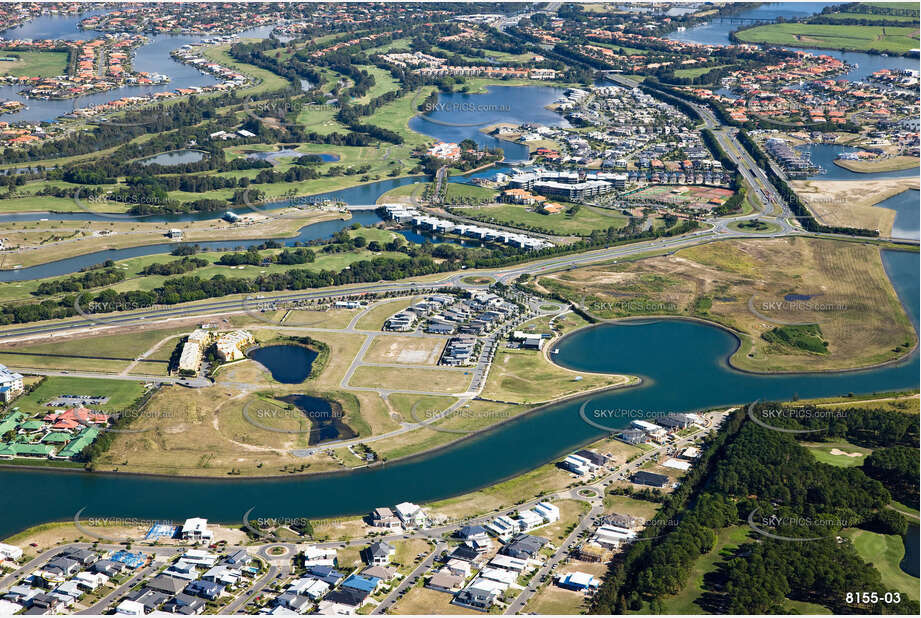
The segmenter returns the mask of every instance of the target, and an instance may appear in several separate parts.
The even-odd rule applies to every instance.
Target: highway
[[[588,251],[580,254],[540,259],[510,267],[451,273],[434,283],[404,281],[372,283],[270,295],[225,298],[167,307],[162,306],[131,312],[91,316],[84,314],[83,318],[16,326],[0,331],[0,344],[68,333],[91,332],[97,335],[102,329],[197,317],[212,317],[244,312],[259,313],[258,305],[272,300],[277,303],[306,301],[356,295],[370,295],[447,287],[482,287],[465,284],[462,279],[474,274],[488,276],[507,284],[524,274],[537,275],[579,266],[605,262],[654,252],[667,253],[695,245],[734,238],[773,238],[792,235],[805,234],[785,202],[736,137],[736,129],[722,126],[708,106],[687,101],[700,115],[706,127],[712,130],[723,150],[733,159],[750,190],[749,195],[758,210],[752,214],[703,221],[709,228],[672,238],[662,238]],[[729,223],[759,218],[776,224],[781,229],[773,233],[744,232],[731,229]],[[614,74],[606,74],[614,82],[629,89],[638,86],[639,82]],[[855,237],[830,234],[808,234],[814,237],[853,239]],[[894,241],[917,245],[918,241]]]

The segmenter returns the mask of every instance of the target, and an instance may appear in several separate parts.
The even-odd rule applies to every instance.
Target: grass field
[[[133,331],[130,338],[122,333],[101,336],[63,340],[56,342],[17,346],[7,346],[0,350],[0,363],[16,367],[27,367],[37,369],[53,369],[116,372],[123,370],[136,358],[164,339],[182,333],[190,332],[191,327],[154,330]],[[166,362],[152,357],[138,363],[134,371],[139,374],[165,375]]]
[[[0,49],[0,57],[12,57],[18,59],[14,61],[0,61],[0,76],[8,75],[15,77],[54,77],[67,74],[69,52],[45,51],[11,51]]]
[[[606,230],[612,226],[619,229],[626,225],[627,218],[619,214],[603,209],[583,205],[573,217],[565,212],[545,215],[531,210],[524,206],[508,204],[474,208],[456,208],[458,214],[487,223],[496,223],[526,230],[540,231],[560,235],[575,235],[586,236],[597,230]]]
[[[895,535],[885,535],[857,529],[850,529],[843,531],[843,535],[850,538],[855,548],[862,558],[876,567],[880,574],[885,585],[905,593],[914,600],[919,600],[919,579],[904,572],[899,565],[903,558],[905,553],[904,543],[902,537]]]
[[[548,361],[542,352],[534,350],[512,349],[500,346],[497,351],[486,385],[482,394],[484,398],[528,404],[535,404],[552,400],[596,388],[627,384],[630,378],[626,376],[577,372],[565,369]]]
[[[850,160],[836,159],[835,164],[848,170],[860,173],[872,173],[903,170],[915,168],[919,166],[919,160],[917,157],[905,156],[893,156],[893,157],[873,159],[871,160]]]
[[[463,372],[442,370],[437,368],[427,369],[361,366],[356,369],[349,384],[351,386],[368,387],[392,390],[406,390],[439,392],[448,394],[465,392],[468,387],[472,377]]]
[[[822,16],[834,20],[847,20],[851,19],[884,21],[893,22],[904,22],[908,25],[919,22],[917,17],[893,15],[884,15],[871,13],[851,12],[837,12],[833,13],[827,13]],[[910,3],[904,3],[903,7],[898,8],[907,8],[917,10],[917,5]],[[884,5],[888,3],[873,3],[877,6]],[[893,4],[901,4],[899,3],[890,3]]]
[[[435,512],[455,518],[460,518],[478,515],[503,508],[509,508],[521,501],[562,489],[571,483],[571,474],[552,464],[546,464],[536,469],[502,482],[474,492],[428,504]]]
[[[675,70],[674,73],[676,77],[689,78],[697,77],[716,69],[730,65],[716,65],[716,66],[682,69]]]
[[[93,408],[109,412],[116,412],[123,411],[144,394],[145,388],[141,383],[127,380],[116,380],[70,377],[48,376],[32,392],[17,399],[14,405],[27,413],[47,412],[51,410],[45,404],[61,395],[96,395],[110,397],[106,403],[92,406]]]
[[[815,239],[791,238],[718,242],[679,251],[674,255],[573,270],[539,278],[539,286],[579,302],[584,292],[586,305],[601,319],[648,313],[698,317],[720,323],[740,333],[744,343],[731,359],[735,367],[755,371],[810,371],[851,368],[876,364],[904,356],[915,343],[915,333],[885,273],[877,247],[863,244]],[[815,354],[786,344],[766,341],[761,335],[783,323],[817,323],[828,346],[825,354]],[[808,296],[812,303],[786,300],[790,294]]]
[[[738,40],[749,43],[760,43],[801,47],[860,51],[875,50],[886,52],[904,53],[918,46],[918,28],[909,26],[899,27],[783,23],[765,25],[737,32]]]

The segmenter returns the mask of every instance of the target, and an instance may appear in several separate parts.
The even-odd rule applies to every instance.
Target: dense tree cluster
[[[92,270],[80,275],[41,283],[32,294],[39,296],[44,296],[69,292],[78,292],[82,290],[114,284],[124,280],[126,276],[123,270],[107,269],[101,270]]]
[[[743,409],[733,414],[716,437],[704,446],[701,459],[674,493],[668,497],[655,520],[677,523],[666,529],[645,530],[641,538],[656,538],[655,542],[636,542],[611,563],[607,577],[595,598],[592,613],[623,613],[642,610],[646,601],[653,612],[662,610],[662,597],[680,592],[687,584],[692,565],[714,546],[715,532],[729,525],[752,525],[773,535],[749,534],[756,542],[744,542],[722,568],[720,594],[710,593],[701,598],[712,613],[756,614],[789,612],[785,599],[817,603],[837,613],[917,613],[919,604],[902,594],[900,603],[857,604],[846,602],[846,592],[873,591],[883,595],[887,590],[875,568],[861,559],[851,543],[838,541],[842,528],[860,527],[886,534],[903,534],[908,524],[901,514],[886,508],[892,498],[884,485],[863,472],[871,469],[902,477],[917,486],[918,463],[916,418],[900,423],[892,412],[864,409],[852,419],[851,411],[833,416],[837,421],[822,435],[808,434],[811,441],[833,436],[866,434],[871,439],[890,443],[913,440],[913,449],[899,446],[885,448],[864,469],[833,466],[821,463],[789,433],[774,430],[754,422]],[[829,426],[828,414],[775,414],[781,405],[768,403],[754,406],[751,413],[761,422],[787,427]],[[783,539],[816,539],[809,542]]]

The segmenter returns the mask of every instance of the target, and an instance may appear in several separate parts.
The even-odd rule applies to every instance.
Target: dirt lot
[[[540,286],[581,302],[601,319],[643,314],[669,315],[698,317],[722,324],[741,334],[744,343],[731,359],[737,367],[754,371],[810,371],[868,366],[904,356],[916,342],[912,327],[885,273],[877,247],[853,242],[798,238],[718,242],[679,251],[674,255],[573,270],[540,278]],[[764,333],[790,323],[817,324],[828,347],[821,352],[761,338]]]
[[[369,362],[435,365],[437,362],[445,343],[446,339],[399,336],[382,336],[375,337],[363,360]]]
[[[874,205],[908,189],[919,189],[919,182],[917,178],[896,178],[890,179],[847,181],[815,180],[790,181],[791,187],[797,192],[820,222],[827,225],[856,227],[868,229],[879,229],[882,236],[888,236],[891,232],[896,211],[885,208],[875,207]]]

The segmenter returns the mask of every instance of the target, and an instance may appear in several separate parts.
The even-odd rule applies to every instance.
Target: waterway
[[[918,167],[895,171],[866,173],[854,172],[834,163],[840,153],[857,152],[862,149],[847,146],[832,144],[808,144],[797,148],[802,152],[807,153],[814,164],[824,169],[825,173],[817,174],[809,177],[810,180],[871,180],[893,178],[917,178],[919,173]]]
[[[835,57],[855,67],[838,77],[852,81],[861,81],[880,69],[907,69],[918,70],[918,60],[915,58],[875,55],[857,52],[847,52],[831,50],[794,48],[798,50]],[[784,2],[762,4],[754,8],[736,13],[732,17],[764,19],[791,18],[801,18],[820,12],[825,7],[843,3],[819,2]],[[713,45],[728,45],[732,43],[729,38],[729,33],[743,26],[722,21],[717,18],[707,23],[681,32],[669,33],[668,39]]]
[[[913,522],[903,537],[903,541],[905,548],[905,554],[900,564],[900,568],[905,572],[914,577],[919,577],[919,562],[921,562],[921,552],[919,552],[919,540],[921,540],[921,535],[919,535],[919,525]]]
[[[181,520],[194,515],[217,521],[236,522],[252,507],[251,517],[298,516],[314,518],[363,513],[375,507],[405,501],[426,502],[469,492],[533,469],[607,433],[583,421],[579,412],[586,400],[586,409],[640,410],[649,418],[663,411],[690,411],[735,405],[757,400],[780,400],[890,391],[918,387],[919,364],[917,350],[902,363],[856,372],[772,376],[747,374],[732,369],[726,361],[737,345],[736,339],[724,330],[701,323],[668,319],[634,326],[603,325],[577,332],[559,344],[559,363],[578,370],[623,372],[644,377],[642,386],[599,394],[553,405],[428,455],[343,474],[266,480],[198,480],[0,469],[0,537],[44,521],[68,519],[85,506],[84,517],[120,516]],[[919,317],[919,258],[917,253],[887,251],[882,254],[886,270],[916,329]],[[623,427],[626,420],[610,424],[611,429]],[[30,499],[40,486],[43,498]]]
[[[166,75],[171,79],[168,83],[144,86],[127,86],[74,99],[58,101],[31,99],[19,94],[23,87],[10,85],[0,87],[0,98],[22,101],[28,108],[15,113],[2,115],[2,120],[7,122],[30,121],[52,121],[61,116],[73,112],[75,108],[83,108],[130,96],[145,96],[155,92],[173,91],[179,88],[202,87],[216,84],[220,81],[211,74],[203,73],[191,65],[187,65],[174,60],[170,53],[186,44],[196,44],[209,37],[200,35],[146,34],[148,42],[135,50],[132,59],[132,65],[135,71]],[[96,31],[79,29],[79,23],[85,17],[105,13],[109,9],[86,12],[79,16],[45,15],[29,21],[17,27],[0,32],[0,36],[8,40],[23,39],[91,40],[106,34]],[[256,28],[242,32],[241,37],[263,38],[268,36],[274,26]]]
[[[307,378],[310,373],[312,365],[317,356],[317,352],[305,346],[288,344],[281,345],[270,345],[256,348],[248,352],[247,356],[266,367],[271,374],[273,379],[284,384],[300,384]]]
[[[285,239],[255,238],[242,240],[210,241],[194,243],[165,243],[95,252],[29,267],[11,270],[0,270],[0,281],[23,281],[63,275],[77,272],[84,268],[102,263],[108,260],[121,260],[143,256],[169,253],[181,245],[198,245],[200,249],[208,251],[223,251],[242,250],[248,247],[270,241],[280,242],[287,246],[293,246],[297,243],[330,238],[337,232],[357,222],[365,226],[372,226],[384,220],[374,211],[355,211],[350,219],[336,219],[315,223],[302,227],[294,237]]]
[[[921,218],[919,214],[921,208],[918,190],[908,190],[880,202],[877,206],[891,209],[896,211],[891,237],[921,240]]]
[[[517,163],[529,160],[530,154],[528,145],[498,139],[480,130],[499,123],[521,124],[532,123],[548,126],[570,127],[568,121],[558,113],[545,108],[564,93],[564,89],[546,86],[486,86],[486,93],[474,94],[458,92],[439,94],[437,104],[433,110],[413,117],[409,123],[410,129],[446,142],[458,143],[466,139],[471,139],[482,147],[502,148],[507,163]]]

